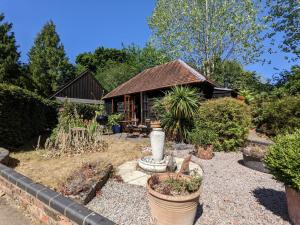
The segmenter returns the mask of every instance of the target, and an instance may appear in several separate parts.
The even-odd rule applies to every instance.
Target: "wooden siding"
[[[104,90],[97,80],[89,73],[91,72],[87,72],[83,74],[76,78],[68,84],[66,85],[59,91],[55,94],[55,97],[73,98],[84,99],[100,100],[103,96],[104,92]]]

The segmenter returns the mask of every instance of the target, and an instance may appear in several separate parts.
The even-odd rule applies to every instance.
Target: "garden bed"
[[[116,167],[127,161],[139,158],[146,154],[141,152],[143,148],[150,145],[149,143],[149,139],[142,139],[138,141],[125,140],[113,135],[111,136],[104,136],[105,141],[108,143],[108,149],[103,152],[87,153],[67,157],[53,158],[48,159],[44,157],[46,150],[32,150],[20,152],[12,152],[10,155],[10,166],[15,167],[15,170],[27,176],[36,181],[56,190],[57,190],[60,184],[65,182],[66,180],[74,171],[79,169],[83,164],[88,162],[99,161],[103,167],[111,164]]]

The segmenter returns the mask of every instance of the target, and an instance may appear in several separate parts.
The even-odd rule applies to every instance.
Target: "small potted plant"
[[[213,130],[207,129],[196,128],[189,134],[190,142],[195,145],[195,147],[197,154],[199,158],[209,160],[207,159],[212,159],[214,155],[213,150],[213,144],[216,142],[217,138],[217,134],[212,131]]]
[[[160,225],[193,225],[195,218],[201,190],[202,176],[196,171],[192,171],[190,175],[184,175],[180,173],[171,173],[155,174],[150,177],[147,182],[147,190],[149,202],[152,218],[154,223]]]
[[[108,125],[112,127],[112,130],[114,134],[117,133],[121,133],[121,127],[120,122],[123,116],[122,114],[113,114],[108,116]]]
[[[275,138],[275,144],[271,146],[264,160],[268,168],[275,178],[285,184],[286,195],[288,208],[289,216],[294,225],[300,225],[300,130],[296,130],[293,134],[280,135]]]

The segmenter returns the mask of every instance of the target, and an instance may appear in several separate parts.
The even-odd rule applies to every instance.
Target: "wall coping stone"
[[[91,210],[80,204],[48,188],[17,172],[13,169],[1,164],[1,161],[8,156],[9,152],[6,149],[0,148],[0,176],[7,181],[15,185],[32,196],[36,198],[52,209],[63,215],[72,221],[80,225],[116,225],[115,223]]]

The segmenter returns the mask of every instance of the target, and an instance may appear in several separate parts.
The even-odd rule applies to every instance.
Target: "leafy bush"
[[[52,128],[57,122],[57,103],[46,100],[31,92],[12,85],[0,84],[0,146],[11,147],[16,147],[23,144],[31,138],[39,134],[48,128]]]
[[[202,135],[208,135],[203,132],[212,132],[216,134],[217,138],[213,144],[214,150],[219,151],[233,151],[244,144],[247,135],[250,127],[251,119],[250,111],[247,105],[240,101],[232,98],[220,98],[215,100],[209,100],[203,103],[199,108],[198,114],[195,119],[195,129],[199,132],[200,130],[204,131],[199,134]],[[198,133],[194,133],[195,136]]]
[[[197,146],[200,146],[205,148],[209,145],[213,144],[217,141],[218,137],[218,136],[213,130],[207,129],[203,129],[199,127],[197,127],[192,130],[189,135],[189,139],[191,143]]]
[[[253,118],[253,121],[256,126],[258,130],[268,135],[273,136],[287,132],[292,133],[295,129],[300,128],[300,96],[287,96],[280,99],[263,96],[259,97],[261,98],[256,98],[251,106]]]
[[[280,135],[275,138],[275,144],[271,146],[265,158],[265,162],[268,168],[277,180],[282,182],[286,185],[291,187],[300,193],[300,130],[298,129],[292,134]]]
[[[123,116],[122,114],[111,114],[113,115],[109,115],[108,118],[108,125],[111,126],[115,125],[119,125],[121,120],[122,120]]]
[[[188,137],[188,132],[193,126],[193,119],[197,111],[199,104],[200,99],[198,94],[196,90],[188,87],[179,86],[172,88],[172,90],[166,94],[166,96],[155,102],[154,109],[160,120],[161,124],[165,131],[168,138],[172,140],[179,141],[187,141]]]
[[[74,114],[75,111],[83,120],[90,120],[94,118],[95,117],[95,113],[97,110],[98,114],[104,114],[104,103],[99,104],[101,105],[82,104],[78,104],[74,103],[64,102],[63,105],[64,110],[65,114]]]

